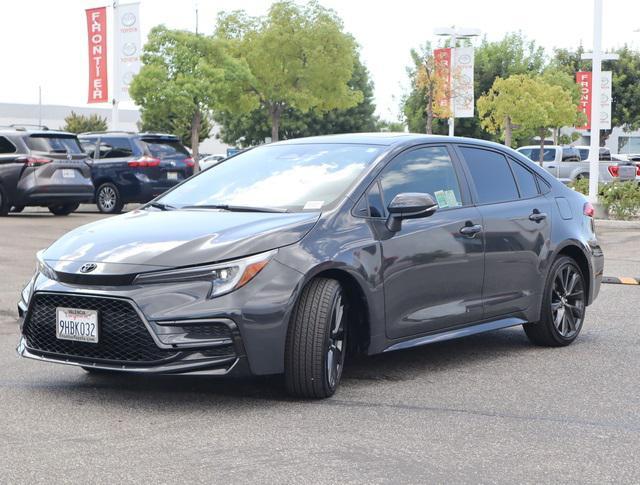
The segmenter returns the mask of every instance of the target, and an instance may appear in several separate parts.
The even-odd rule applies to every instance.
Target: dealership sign
[[[580,89],[580,95],[579,110],[585,113],[587,120],[585,125],[575,128],[589,130],[591,127],[592,97],[593,90],[592,81],[592,73],[586,71],[576,72],[576,81]],[[606,130],[611,129],[611,111],[612,89],[612,71],[603,71],[601,74],[601,84],[600,88],[601,92],[601,103],[599,111],[600,115],[600,128]]]
[[[109,98],[108,93],[107,58],[107,30],[106,7],[86,9],[87,28],[88,36],[89,72],[88,103],[98,103],[107,102]]]
[[[453,116],[459,118],[474,116],[474,51],[472,47],[464,47],[460,48],[442,48],[434,50],[435,68],[436,75],[442,82],[445,88],[436,100],[441,113],[447,113],[446,117]]]
[[[115,97],[120,101],[130,100],[129,91],[129,86],[134,77],[140,71],[141,56],[141,43],[139,17],[139,3],[132,3],[128,4],[119,4],[115,10],[114,29],[114,67]]]

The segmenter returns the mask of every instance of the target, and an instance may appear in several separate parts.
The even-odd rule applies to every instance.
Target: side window
[[[580,161],[580,156],[576,149],[567,148],[563,148],[562,151],[562,161],[565,162],[576,162]]]
[[[385,214],[385,209],[383,204],[379,187],[378,183],[373,184],[367,194],[368,210],[370,217],[383,217]]]
[[[482,204],[495,203],[515,200],[519,198],[517,187],[512,173],[506,158],[502,155],[496,152],[477,148],[465,147],[459,147],[464,157],[477,192],[478,199],[478,203]]]
[[[461,206],[462,200],[458,180],[449,153],[445,147],[424,147],[405,152],[396,157],[383,171],[380,178],[383,194],[384,206],[388,205],[395,196],[401,193],[412,192],[428,193],[436,200],[440,208],[449,208]]]
[[[87,139],[80,139],[79,141],[82,148],[84,152],[93,157],[95,153],[96,144],[95,141]]]
[[[531,198],[539,195],[538,188],[536,181],[535,175],[522,165],[515,161],[510,159],[510,164],[517,181],[521,198]]]
[[[14,153],[16,152],[16,148],[8,139],[4,137],[0,137],[0,154],[5,154]]]
[[[102,139],[99,146],[99,156],[101,159],[118,158],[130,157],[133,154],[131,144],[128,138],[110,138],[106,139]]]

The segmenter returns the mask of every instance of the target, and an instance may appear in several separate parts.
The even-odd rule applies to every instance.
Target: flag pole
[[[117,83],[115,78],[117,69],[115,68],[117,60],[116,55],[116,38],[118,29],[117,22],[117,9],[119,4],[119,0],[113,0],[113,19],[112,17],[113,24],[112,56],[112,105],[111,128],[114,131],[118,129],[119,120],[118,105],[118,94],[116,90]]]

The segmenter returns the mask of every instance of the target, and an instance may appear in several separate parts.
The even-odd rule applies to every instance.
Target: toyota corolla
[[[287,389],[296,396],[320,398],[332,395],[339,384],[347,353],[376,354],[518,325],[534,344],[561,347],[575,340],[583,326],[586,308],[599,293],[604,257],[595,235],[592,208],[588,201],[526,158],[503,146],[478,140],[407,134],[358,134],[299,139],[257,147],[237,155],[189,179],[138,210],[76,228],[39,253],[36,272],[24,290],[18,306],[23,319],[18,352],[23,357],[78,366],[90,372],[231,375],[283,374]]]

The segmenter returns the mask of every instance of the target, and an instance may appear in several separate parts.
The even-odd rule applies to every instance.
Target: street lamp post
[[[452,50],[452,57],[455,56],[455,49],[457,46],[458,39],[470,38],[479,36],[481,32],[479,29],[473,28],[458,28],[452,27],[438,28],[434,29],[434,35],[449,37]],[[448,120],[449,136],[454,136],[455,110],[455,101],[452,96],[450,99],[450,111],[451,115]]]

